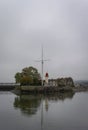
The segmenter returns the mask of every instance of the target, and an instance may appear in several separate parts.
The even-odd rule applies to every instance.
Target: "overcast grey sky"
[[[48,71],[50,78],[64,77],[68,77],[69,76],[73,78],[75,80],[79,79],[88,80],[88,69],[87,71],[88,65],[88,11],[88,0],[0,0],[0,82],[11,82],[15,81],[14,78],[15,73],[19,71],[19,72],[25,67],[32,66],[36,67],[41,73],[41,64],[34,61],[41,59],[41,45],[43,45],[44,51],[44,58],[46,59],[50,59],[50,61],[45,63],[44,66],[44,72]]]

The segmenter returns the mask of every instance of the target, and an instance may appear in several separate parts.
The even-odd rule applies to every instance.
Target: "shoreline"
[[[19,86],[21,87],[17,87],[13,90],[15,91],[19,91],[21,93],[30,93],[28,94],[33,93],[38,93],[36,94],[40,93],[38,94],[45,93],[43,94],[47,93],[46,94],[52,93],[50,94],[54,93],[58,93],[56,92],[60,93],[61,91],[61,93],[70,92],[81,92],[88,91],[88,87],[83,87],[85,86],[79,87],[65,87],[67,86],[60,88],[61,87],[49,86],[42,86],[44,87],[40,86]]]
[[[33,93],[36,94],[34,93],[39,94],[43,93],[42,94],[44,93],[45,94],[50,94],[51,92],[51,94],[55,93],[59,93],[72,92],[84,92],[88,91],[88,86],[78,86],[72,87],[64,86],[60,87],[52,86],[42,86],[44,87],[40,86],[17,86],[11,87],[12,86],[8,87],[2,87],[1,86],[0,91],[11,91],[17,93],[26,93],[24,94],[28,93],[27,94]]]

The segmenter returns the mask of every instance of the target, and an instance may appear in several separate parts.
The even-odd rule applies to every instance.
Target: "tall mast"
[[[41,79],[41,84],[43,88],[43,75],[44,63],[45,61],[49,61],[49,59],[44,60],[43,53],[43,45],[42,47],[42,51],[41,60],[36,60],[36,62],[41,62],[41,72],[42,70]]]
[[[43,67],[44,63],[43,56],[43,45],[42,47],[42,58],[41,62],[42,68],[42,88],[43,86]]]

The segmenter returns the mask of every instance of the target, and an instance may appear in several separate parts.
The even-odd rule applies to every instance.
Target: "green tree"
[[[26,77],[22,77],[20,83],[23,85],[30,85],[28,84],[32,85],[33,83],[33,79],[29,76],[24,76]]]
[[[37,69],[31,66],[29,67],[23,68],[21,73],[17,72],[19,73],[16,73],[15,77],[16,83],[19,83],[23,85],[30,85],[28,84],[33,85],[40,85],[41,84],[40,80],[41,82],[41,77]]]
[[[21,73],[17,72],[15,75],[15,77],[16,83],[20,83],[21,79]]]

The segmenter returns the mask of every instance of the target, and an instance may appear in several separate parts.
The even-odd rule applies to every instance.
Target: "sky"
[[[41,63],[35,61],[37,60],[41,60],[41,49],[43,45],[44,56],[44,59],[50,59],[50,60],[44,63],[44,76],[47,71],[49,74],[49,78],[71,77],[75,80],[88,80],[88,69],[87,71],[88,63],[88,57],[87,59],[88,53],[88,0],[0,0],[0,82],[15,82],[14,76],[17,72],[21,72],[23,68],[27,67],[32,66],[38,69],[39,73],[41,73]]]

